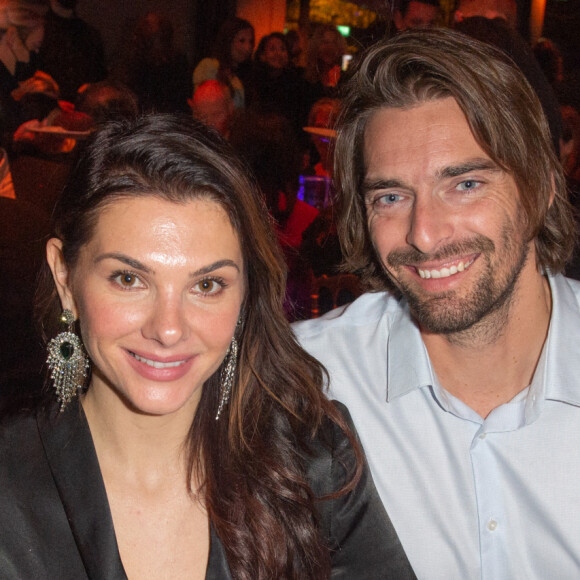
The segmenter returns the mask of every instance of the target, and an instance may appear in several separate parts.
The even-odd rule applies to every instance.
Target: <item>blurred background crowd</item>
[[[115,1],[61,0],[0,0],[0,386],[5,391],[38,384],[43,356],[41,342],[32,317],[36,274],[50,225],[50,213],[78,151],[94,129],[107,120],[156,111],[191,115],[216,129],[244,158],[260,186],[288,264],[287,315],[292,320],[313,316],[353,297],[360,291],[354,278],[340,275],[341,253],[334,220],[331,158],[335,124],[340,108],[340,87],[348,77],[348,65],[367,46],[407,28],[450,26],[504,49],[522,69],[542,101],[554,143],[569,180],[571,201],[578,206],[580,195],[580,40],[576,32],[580,23],[580,0],[521,1],[509,0],[415,0],[389,1],[294,0],[201,2],[195,1],[120,3]],[[580,278],[580,261],[576,255],[567,274]]]

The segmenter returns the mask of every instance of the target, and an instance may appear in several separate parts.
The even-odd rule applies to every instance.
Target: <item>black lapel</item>
[[[210,549],[208,565],[205,580],[232,580],[231,574],[223,546],[215,531],[213,525],[210,520]]]
[[[90,580],[126,580],[126,575],[120,558],[107,497],[94,446],[86,418],[79,403],[76,399],[61,413],[55,405],[50,409],[39,413],[37,419],[39,431],[49,465],[81,557]]]

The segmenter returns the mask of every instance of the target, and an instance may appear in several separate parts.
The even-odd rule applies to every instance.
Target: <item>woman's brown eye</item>
[[[221,279],[206,278],[200,281],[196,284],[194,290],[201,295],[212,296],[219,294],[226,285]]]
[[[137,280],[137,278],[134,274],[128,273],[124,273],[119,275],[119,283],[123,286],[127,287],[131,287],[135,285]]]
[[[215,283],[213,280],[203,280],[200,284],[200,289],[204,292],[212,292],[213,289],[214,291]]]

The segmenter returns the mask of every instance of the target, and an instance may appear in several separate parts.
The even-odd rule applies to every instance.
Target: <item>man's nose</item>
[[[433,196],[429,195],[424,198],[417,197],[411,213],[407,242],[421,252],[427,254],[431,253],[439,247],[442,242],[451,238],[453,230],[452,220],[449,212],[449,208],[440,200]]]

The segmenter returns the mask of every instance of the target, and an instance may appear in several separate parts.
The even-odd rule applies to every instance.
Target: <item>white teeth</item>
[[[146,364],[149,366],[159,369],[176,367],[182,365],[187,361],[179,361],[167,363],[163,363],[158,361],[154,361],[140,356],[134,353],[131,353],[137,360]]]
[[[424,270],[417,268],[418,273],[421,278],[428,279],[432,278],[434,279],[445,278],[453,275],[459,272],[462,272],[468,268],[472,264],[474,260],[470,260],[469,262],[465,263],[462,261],[457,264],[449,267],[450,268],[444,267],[439,270],[434,269],[430,270]]]

